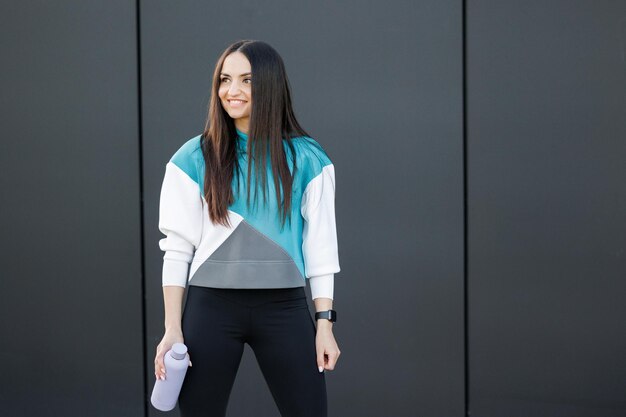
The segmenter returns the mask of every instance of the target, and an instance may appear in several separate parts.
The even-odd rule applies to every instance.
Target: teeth
[[[231,103],[243,103],[243,101],[241,100],[230,100]]]

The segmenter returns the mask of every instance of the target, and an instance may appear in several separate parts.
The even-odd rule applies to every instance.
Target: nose
[[[240,89],[238,81],[232,81],[228,91],[229,95],[229,96],[233,97],[237,95],[235,94],[238,93]]]

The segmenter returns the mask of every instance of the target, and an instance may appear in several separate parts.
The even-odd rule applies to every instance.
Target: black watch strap
[[[316,320],[321,319],[326,319],[332,322],[336,322],[337,318],[337,314],[336,311],[331,309],[332,310],[320,311],[315,313],[315,318]]]

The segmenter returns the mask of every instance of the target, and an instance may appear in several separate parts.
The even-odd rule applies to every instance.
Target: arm
[[[314,300],[315,308],[316,312],[328,310],[332,309],[333,304],[333,300],[329,298],[315,298]],[[328,331],[332,332],[332,328],[333,324],[330,320],[321,319],[323,320],[317,320],[316,327],[318,331]]]
[[[332,330],[333,323],[330,321],[325,319],[316,320],[316,353],[318,369],[321,373],[325,370],[333,370],[340,354],[341,353],[339,349]],[[332,309],[333,299],[320,297],[314,299],[315,307],[316,311],[320,311]]]
[[[328,274],[326,275],[321,275],[310,277],[309,280],[312,296],[315,306],[315,312],[332,309],[333,304],[334,282],[334,274]],[[323,328],[332,330],[332,322],[325,320],[320,320],[316,325],[318,329]]]
[[[189,264],[201,237],[202,213],[202,206],[197,183],[188,174],[170,160],[166,167],[166,171],[162,186],[159,210],[159,229],[166,237],[159,241],[159,246],[165,253],[163,258],[162,281],[165,315],[164,325],[165,329],[164,335],[158,346],[154,362],[156,378],[165,379],[166,375],[163,359],[166,352],[171,348],[174,343],[184,343],[182,328],[182,302],[185,289],[188,279]]]
[[[182,302],[185,288],[178,286],[163,286],[163,292],[165,312],[165,331],[168,332],[180,333],[182,336],[181,318],[182,320]]]
[[[313,301],[317,298],[324,298],[333,299],[334,281],[334,274],[340,271],[339,263],[334,201],[335,197],[335,184],[334,167],[331,163],[322,167],[318,175],[313,178],[307,185],[303,194],[301,212],[304,219],[303,232],[303,245],[302,245],[306,276],[309,280]]]
[[[310,285],[316,312],[331,309],[333,305],[334,274],[340,271],[338,256],[338,251],[334,204],[335,190],[334,165],[328,164],[322,168],[320,173],[310,181],[304,192],[301,212],[305,221],[303,229],[303,252],[306,272]],[[332,331],[333,323],[327,319],[316,320],[316,352],[318,369],[321,373],[325,370],[333,370],[340,354],[338,346]]]
[[[171,285],[163,286],[163,292],[165,311],[165,333],[160,343],[157,347],[157,351],[155,359],[155,378],[163,380],[166,378],[166,372],[164,364],[164,355],[171,348],[174,343],[184,343],[184,339],[182,331],[181,321],[182,317],[182,302],[185,288],[180,286]]]

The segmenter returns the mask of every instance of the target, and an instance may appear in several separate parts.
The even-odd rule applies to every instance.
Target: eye
[[[229,80],[228,78],[220,78],[220,82],[222,82],[222,83]],[[251,78],[245,78],[244,81],[248,81],[249,84],[251,82]]]

